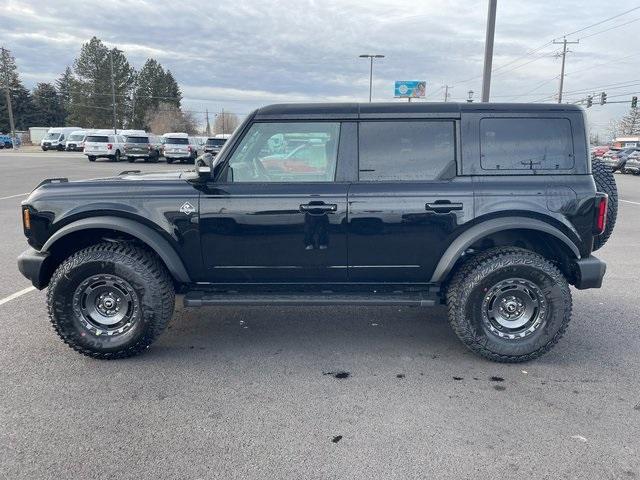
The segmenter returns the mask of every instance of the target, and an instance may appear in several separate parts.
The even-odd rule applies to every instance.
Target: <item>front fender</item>
[[[81,219],[68,224],[56,231],[45,243],[41,249],[42,252],[49,252],[53,245],[68,234],[82,230],[91,229],[105,229],[119,231],[135,237],[154,251],[162,260],[173,277],[181,283],[187,283],[191,281],[188,273],[180,257],[168,241],[150,227],[131,219],[113,216],[100,216]]]

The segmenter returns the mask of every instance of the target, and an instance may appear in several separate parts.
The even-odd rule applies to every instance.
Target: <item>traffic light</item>
[[[600,97],[600,105],[604,105],[606,102],[607,98],[607,94],[605,92],[601,92]]]
[[[588,108],[592,106],[593,104],[593,97],[590,95],[588,95],[586,99],[586,107]]]
[[[633,96],[631,102],[631,108],[637,108],[638,101],[638,97],[637,96]]]

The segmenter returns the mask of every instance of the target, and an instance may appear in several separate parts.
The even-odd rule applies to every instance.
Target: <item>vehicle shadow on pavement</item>
[[[428,309],[400,307],[313,307],[309,308],[291,307],[252,307],[240,309],[229,307],[207,307],[199,309],[184,309],[179,306],[167,330],[145,356],[154,351],[154,356],[174,355],[177,350],[196,349],[201,353],[229,354],[245,349],[263,353],[279,350],[298,355],[319,354],[334,352],[384,352],[388,354],[421,355],[466,354],[466,349],[460,344],[447,323],[445,306]]]

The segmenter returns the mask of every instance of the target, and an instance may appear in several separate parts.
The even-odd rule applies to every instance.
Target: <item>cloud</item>
[[[468,89],[480,93],[487,1],[451,0],[412,2],[409,9],[390,0],[353,0],[205,1],[171,2],[167,0],[141,1],[110,0],[50,2],[45,0],[9,0],[0,11],[0,38],[15,56],[24,81],[30,87],[41,81],[52,81],[78,55],[81,45],[93,35],[124,50],[133,65],[139,67],[151,56],[173,72],[184,90],[186,107],[198,113],[205,111],[233,110],[244,113],[263,104],[286,101],[362,101],[368,98],[369,62],[357,56],[362,53],[383,53],[387,56],[374,64],[374,100],[391,100],[394,79],[425,79],[430,100],[442,99],[442,85],[449,84],[453,100],[466,100]],[[492,92],[495,100],[508,99],[530,101],[554,97],[561,62],[553,56],[559,46],[550,44],[519,61],[525,53],[567,33],[633,7],[630,1],[616,2],[615,8],[594,0],[569,0],[562,2],[543,0],[536,2],[500,2],[498,8]],[[639,23],[631,24],[573,45],[567,59],[566,91],[575,91],[637,77],[637,59],[615,60],[635,52],[637,43],[633,34]],[[625,106],[593,107],[588,113],[599,126],[625,111]],[[638,11],[618,19],[622,22],[640,16]],[[592,67],[607,61],[614,62],[602,68]],[[577,94],[566,97],[573,102],[581,97]],[[618,20],[604,24],[602,28],[614,26]]]

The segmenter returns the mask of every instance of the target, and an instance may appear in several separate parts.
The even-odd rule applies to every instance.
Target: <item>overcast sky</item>
[[[89,0],[4,0],[0,9],[0,43],[13,52],[23,81],[28,87],[55,79],[78,54],[82,44],[93,35],[124,50],[136,69],[152,56],[173,72],[184,93],[184,106],[202,118],[205,108],[214,113],[223,109],[244,114],[261,105],[278,102],[323,101],[367,101],[369,61],[357,57],[363,53],[379,53],[387,56],[374,65],[374,101],[392,101],[394,80],[427,80],[427,101],[441,101],[444,97],[443,85],[450,84],[451,100],[465,100],[470,89],[480,97],[487,0],[425,0],[413,2],[370,0],[195,1]],[[561,61],[553,55],[562,47],[551,44],[532,53],[527,53],[565,35],[640,5],[638,1],[603,2],[599,0],[498,0],[492,101],[553,101],[557,92]],[[627,100],[640,89],[640,20],[640,8],[612,20],[567,37],[581,42],[571,46],[567,59],[565,86],[566,100],[573,101],[585,97],[588,91],[607,91],[609,100]],[[628,105],[597,105],[588,110],[592,130],[605,130],[609,121],[628,111]]]

